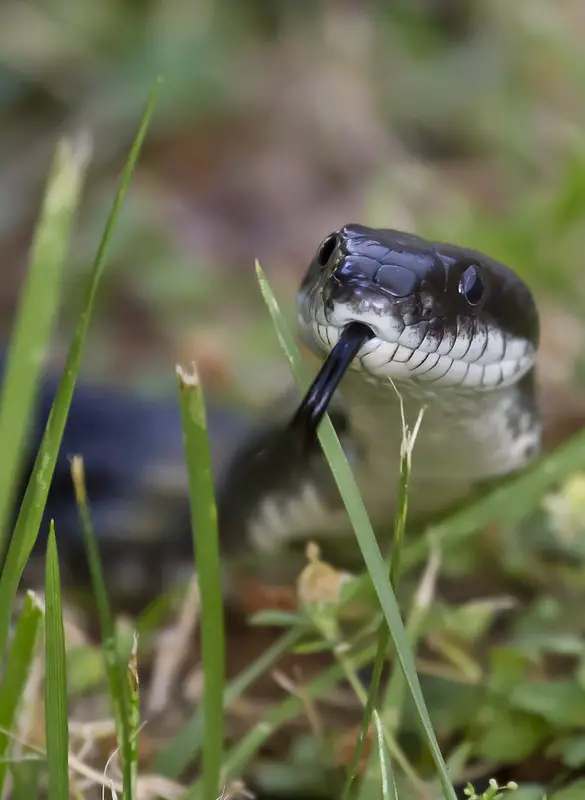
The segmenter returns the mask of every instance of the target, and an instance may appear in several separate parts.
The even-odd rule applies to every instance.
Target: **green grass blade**
[[[225,678],[225,641],[219,539],[214,483],[203,394],[195,368],[189,373],[177,366],[177,371],[186,459],[189,478],[189,490],[192,528],[201,602],[201,650],[205,689],[202,700],[204,730],[202,778],[204,798],[214,798],[220,795],[220,772],[223,755],[223,697]]]
[[[124,798],[131,800],[136,797],[136,790],[138,774],[139,742],[140,716],[140,707],[139,684],[137,655],[138,645],[138,636],[134,634],[133,643],[126,674],[126,683],[129,702],[129,766],[130,780],[128,785],[124,779]]]
[[[434,595],[435,585],[440,563],[437,557],[432,556],[429,561],[417,589],[406,624],[406,629],[411,647],[413,652],[417,644],[430,606]],[[394,741],[392,737],[399,727],[402,711],[404,691],[404,677],[399,665],[395,662],[382,704],[382,716],[378,715],[384,738]],[[379,765],[375,758],[370,758],[357,795],[358,800],[369,800],[377,795],[378,776],[377,771]],[[407,771],[405,759],[398,759],[394,753],[398,766],[402,766],[405,775],[410,779],[413,790],[419,791],[418,781],[412,773],[412,769]]]
[[[378,753],[380,769],[380,774],[382,786],[382,794],[383,800],[398,800],[397,788],[395,782],[390,760],[385,747],[383,730],[380,718],[378,714],[374,712],[374,719],[378,748]]]
[[[2,456],[0,460],[0,560],[5,552],[11,511],[17,482],[20,476],[30,417],[34,405],[41,372],[59,304],[63,270],[69,245],[71,231],[79,201],[89,155],[89,148],[86,136],[71,140],[63,140],[58,145],[50,171],[40,214],[35,230],[25,282],[20,297],[19,306],[8,349],[0,401],[0,440],[2,444]]]
[[[431,555],[428,561],[412,603],[406,626],[407,633],[411,649],[415,650],[421,638],[435,592],[435,588],[440,566],[440,560],[437,553]],[[404,681],[402,672],[394,665],[391,676],[386,689],[382,713],[384,725],[394,731],[399,728],[403,708],[404,694]]]
[[[155,771],[170,778],[178,779],[185,769],[198,756],[203,740],[203,713],[200,708],[193,717],[156,757],[154,767]],[[291,650],[300,640],[304,632],[302,628],[293,628],[276,641],[230,683],[224,691],[223,704],[224,711],[237,701],[252,684],[262,675],[283,655]]]
[[[319,439],[344,502],[366,565],[394,643],[397,658],[401,666],[419,721],[436,768],[445,796],[453,800],[457,800],[441,753],[426,706],[416,671],[414,660],[396,599],[388,578],[387,569],[382,556],[364,504],[340,443],[327,414],[319,429]],[[301,357],[289,332],[264,274],[257,262],[256,268],[261,289],[279,338],[298,382],[304,386],[304,371],[298,368]]]
[[[157,95],[159,82],[150,95],[139,129],[122,174],[119,187],[88,279],[82,310],[67,357],[66,363],[31,476],[21,506],[0,580],[0,660],[5,652],[10,622],[10,611],[24,568],[36,541],[74,389],[81,356],[87,333],[97,290],[104,268],[108,246],[127,190],[145,138]]]
[[[23,696],[30,674],[38,643],[44,615],[44,611],[33,592],[28,592],[18,621],[0,685],[0,797],[3,795],[11,746],[11,738],[3,731],[13,731]]]
[[[51,521],[47,548],[45,589],[46,597],[45,709],[46,739],[50,800],[68,800],[69,794],[68,750],[69,744],[65,642],[58,556],[54,525]]]
[[[133,724],[132,719],[132,699],[127,690],[126,681],[126,669],[120,657],[114,622],[107,593],[100,553],[92,524],[91,513],[87,498],[83,462],[81,456],[73,456],[71,464],[72,478],[88,561],[100,628],[102,653],[116,728],[124,791],[124,800],[130,800],[134,796],[135,776],[135,757],[132,739]]]
[[[396,511],[394,523],[394,533],[389,575],[390,586],[395,593],[397,588],[402,550],[405,535],[408,505],[408,487],[410,478],[412,450],[422,415],[422,411],[413,433],[408,429],[405,420],[402,399],[399,395],[402,418],[402,444],[400,458]],[[379,703],[379,690],[382,673],[390,641],[390,631],[384,620],[379,628],[377,649],[360,730],[341,799],[347,800],[356,777],[361,756],[374,709]]]

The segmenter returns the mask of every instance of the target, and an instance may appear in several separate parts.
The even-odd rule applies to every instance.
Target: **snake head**
[[[414,235],[388,229],[375,229],[350,223],[330,234],[320,245],[302,282],[298,298],[299,322],[303,341],[318,355],[329,354],[347,324],[360,323],[371,329],[372,337],[363,344],[351,367],[367,372],[376,380],[392,379],[442,387],[489,390],[515,383],[532,368],[535,360],[539,336],[538,314],[532,294],[520,277],[504,265],[478,252],[447,244],[431,242]]]

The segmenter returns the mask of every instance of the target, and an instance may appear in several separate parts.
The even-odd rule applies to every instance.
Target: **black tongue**
[[[348,368],[364,343],[374,336],[370,328],[360,323],[354,322],[347,325],[342,332],[337,343],[331,351],[289,424],[289,429],[302,434],[305,441],[309,441],[313,438],[335,392]]]

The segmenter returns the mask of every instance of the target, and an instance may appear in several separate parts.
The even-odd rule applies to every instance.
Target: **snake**
[[[510,268],[481,252],[392,229],[374,228],[352,223],[331,232],[319,245],[300,284],[297,300],[298,330],[302,344],[322,363],[322,371],[299,408],[295,390],[281,395],[231,458],[219,484],[218,507],[222,541],[243,542],[254,552],[269,554],[310,538],[320,542],[351,533],[350,520],[317,439],[313,434],[326,409],[330,415],[374,527],[381,528],[393,520],[397,497],[404,420],[411,430],[422,408],[423,414],[413,450],[408,493],[408,519],[415,523],[446,511],[494,480],[524,469],[541,451],[542,428],[536,397],[536,360],[539,342],[539,316],[534,296],[525,281]]]
[[[327,235],[317,248],[300,285],[296,301],[299,338],[321,367],[302,400],[296,387],[287,388],[268,404],[259,421],[209,402],[207,417],[215,482],[220,540],[229,596],[231,564],[249,555],[255,568],[268,556],[266,577],[278,580],[283,550],[291,553],[311,539],[324,546],[352,538],[352,525],[315,433],[326,410],[333,423],[377,533],[394,521],[404,420],[411,429],[423,408],[423,417],[413,449],[408,494],[408,521],[414,526],[460,502],[495,479],[523,469],[541,450],[541,423],[535,396],[539,322],[535,299],[525,282],[512,270],[484,254],[458,246],[429,241],[407,232],[348,224]],[[49,495],[43,529],[54,519],[71,584],[87,583],[86,558],[70,476],[70,454],[84,455],[92,511],[112,594],[140,607],[192,569],[193,549],[180,413],[175,402],[154,401],[82,383],[77,386]],[[56,390],[57,378],[44,381],[30,444],[28,475]],[[38,553],[45,554],[42,536]]]

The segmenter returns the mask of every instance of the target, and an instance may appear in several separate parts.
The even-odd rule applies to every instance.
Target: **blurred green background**
[[[278,391],[289,375],[257,288],[252,264],[258,257],[292,319],[296,286],[317,244],[333,228],[350,221],[407,229],[487,251],[525,275],[540,297],[543,321],[541,369],[545,386],[579,387],[581,373],[585,188],[585,7],[576,0],[396,0],[391,3],[318,2],[273,0],[149,0],[76,0],[4,0],[0,7],[0,299],[2,334],[7,335],[46,170],[58,136],[81,128],[92,132],[95,154],[74,251],[61,329],[63,346],[78,306],[78,287],[96,243],[116,178],[153,77],[162,72],[166,81],[150,138],[117,233],[114,263],[109,266],[82,374],[161,393],[174,392],[173,362],[198,357],[209,391],[259,404]]]

